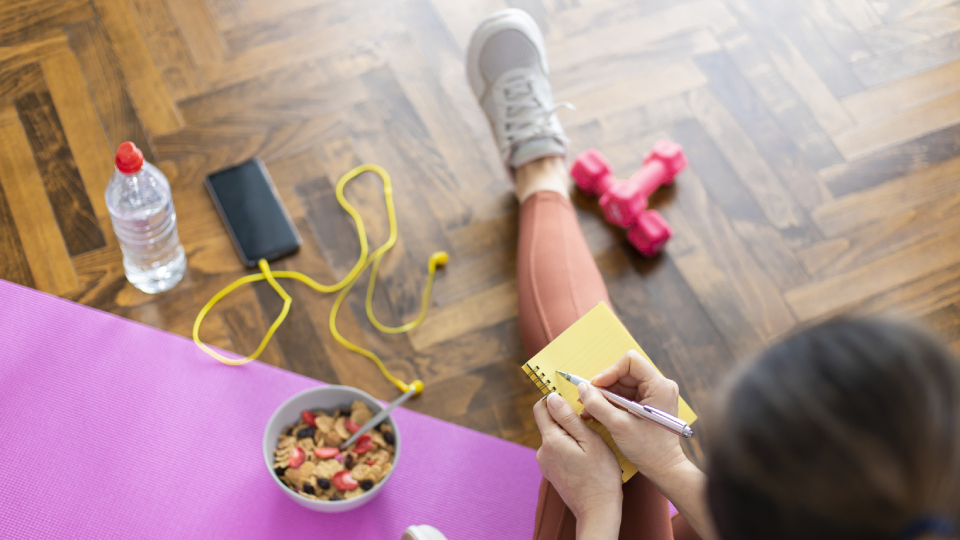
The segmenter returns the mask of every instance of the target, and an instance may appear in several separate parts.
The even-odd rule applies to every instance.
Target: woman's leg
[[[517,170],[517,193],[521,201],[517,266],[518,278],[519,317],[522,335],[527,352],[531,357],[600,301],[610,303],[605,285],[580,229],[574,209],[566,193],[567,175],[564,160],[558,156],[535,161]],[[642,540],[664,540],[673,538],[668,502],[644,476],[636,475],[623,486],[624,496],[621,536]],[[575,519],[554,488],[545,479],[541,484],[534,539],[575,539]]]

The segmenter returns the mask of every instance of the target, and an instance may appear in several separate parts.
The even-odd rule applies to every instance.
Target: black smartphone
[[[267,170],[260,159],[256,158],[230,168],[206,176],[205,183],[243,261],[249,267],[256,267],[259,259],[274,260],[299,250],[302,241],[290,217],[282,203]]]

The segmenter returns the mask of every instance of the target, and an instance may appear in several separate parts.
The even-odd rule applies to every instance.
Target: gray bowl
[[[359,496],[348,500],[334,501],[320,501],[303,496],[287,487],[276,475],[273,469],[274,453],[280,433],[288,426],[297,422],[303,410],[323,409],[329,411],[346,407],[356,399],[365,403],[374,415],[383,410],[383,406],[369,394],[358,389],[345,386],[331,385],[329,386],[312,388],[299,393],[285,401],[273,414],[267,424],[263,439],[263,455],[268,473],[280,489],[299,505],[315,511],[331,513],[348,511],[364,505],[374,498],[389,480],[399,464],[401,443],[400,434],[396,424],[389,415],[385,421],[392,423],[395,440],[394,460],[390,472],[370,490]]]

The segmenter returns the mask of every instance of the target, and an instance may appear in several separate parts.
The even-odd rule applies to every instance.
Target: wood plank
[[[559,9],[551,14],[551,30],[549,38],[553,41],[559,41],[600,28],[607,27],[622,21],[651,16],[682,3],[674,0],[651,0],[643,2],[620,1],[616,1],[575,3],[566,9]]]
[[[186,123],[192,126],[250,125],[265,128],[283,125],[305,120],[318,115],[332,113],[369,98],[366,88],[355,76],[361,73],[343,73],[344,79],[339,76],[331,77],[325,74],[321,63],[314,59],[293,69],[284,69],[253,80],[181,102],[179,106]],[[383,64],[370,55],[366,55],[370,63],[362,66],[366,70]]]
[[[327,28],[352,18],[372,16],[390,6],[381,0],[353,0],[349,14],[345,14],[343,8],[334,2],[313,2],[301,9],[288,11],[289,6],[271,10],[259,19],[246,17],[245,24],[227,29],[221,34],[222,39],[231,54],[239,54],[249,50],[276,42],[291,39],[301,39],[315,33],[317,28]]]
[[[557,100],[591,104],[591,106],[578,108],[578,122],[588,122],[594,119],[655,102],[708,84],[707,79],[692,61],[685,60],[656,70],[630,77],[610,86],[575,95],[570,95],[561,91],[557,91]]]
[[[389,63],[403,93],[410,102],[418,118],[422,121],[427,132],[450,169],[454,179],[461,188],[484,185],[500,174],[501,168],[491,169],[486,158],[482,153],[462,115],[433,74],[428,58],[418,43],[407,33],[382,43],[380,48],[384,57]]]
[[[691,169],[704,179],[703,186],[712,201],[719,205],[735,230],[763,270],[776,284],[779,289],[794,288],[810,280],[794,256],[792,251],[777,229],[770,225],[760,207],[743,185],[732,167],[700,123],[694,120],[680,121],[671,130],[672,139],[684,146]]]
[[[217,315],[222,322],[223,327],[230,339],[233,346],[231,350],[239,354],[251,354],[255,351],[272,321],[266,321],[263,316],[260,305],[256,302],[255,292],[249,291],[255,297],[253,302],[249,301],[222,309]],[[284,369],[289,369],[281,349],[276,340],[271,340],[257,359],[260,361]]]
[[[551,64],[551,83],[557,95],[583,93],[598,90],[621,81],[626,77],[651,71],[688,59],[693,56],[719,50],[720,45],[710,30],[705,28],[699,28],[668,36],[662,39],[632,45],[631,50],[604,58],[602,62],[585,62],[565,67]],[[556,55],[551,54],[551,59]]]
[[[185,43],[166,3],[149,0],[128,0],[130,6],[153,60],[171,98],[176,101],[197,95],[205,90],[205,86],[199,75],[198,69],[190,55]]]
[[[482,329],[516,317],[517,313],[516,285],[514,281],[509,281],[485,291],[437,308],[431,311],[427,320],[408,335],[415,349],[419,351],[470,332]]]
[[[818,75],[834,96],[843,96],[862,90],[862,85],[850,69],[847,59],[843,58],[834,50],[811,20],[808,15],[800,11],[800,5],[786,2],[751,2],[747,0],[725,0],[728,6],[745,30],[754,35],[762,36],[774,50],[781,50],[785,48],[784,42],[789,41]]]
[[[759,152],[776,172],[783,185],[802,208],[811,209],[830,199],[831,195],[817,175],[806,162],[795,145],[786,135],[746,81],[740,75],[726,53],[714,53],[698,57],[697,64],[710,80],[710,88],[740,125]]]
[[[815,210],[812,214],[814,220],[827,237],[835,237],[887,216],[907,211],[933,200],[949,196],[956,191],[956,180],[960,174],[960,156],[934,166],[872,188],[841,197]]]
[[[310,317],[305,302],[293,302],[284,323],[277,329],[274,337],[290,369],[300,373],[330,384],[338,384],[339,380],[326,351],[318,336],[319,332]],[[273,320],[279,314],[283,301],[267,282],[262,281],[252,284],[264,315],[269,320]],[[278,269],[287,269],[286,261],[278,261],[272,265]],[[292,289],[293,285],[285,281],[282,285],[287,290]]]
[[[873,296],[895,288],[956,264],[960,262],[960,227],[912,245],[908,248],[847,272],[785,292],[785,297],[799,321],[806,321],[827,315],[852,306]]]
[[[227,126],[189,128],[180,132],[155,139],[154,143],[162,160],[158,164],[176,189],[188,186],[200,186],[205,175],[257,156],[266,161],[270,161],[298,153],[313,147],[320,141],[344,134],[344,125],[336,115],[322,115],[303,121],[264,131],[257,129],[240,129]]]
[[[933,329],[938,334],[940,338],[947,342],[954,342],[960,340],[960,306],[953,304],[939,309],[923,317],[923,321]]]
[[[217,31],[203,2],[197,2],[193,0],[166,0],[167,5],[194,62],[198,65],[203,65],[223,61],[225,54],[223,44]]]
[[[427,130],[412,104],[405,96],[393,72],[387,68],[382,68],[360,76],[371,95],[373,101],[381,105],[375,108],[362,104],[355,106],[350,115],[355,126],[354,133],[362,134],[367,143],[357,145],[362,155],[383,164],[390,172],[396,186],[409,185],[411,189],[403,190],[397,189],[395,195],[399,210],[398,219],[402,229],[406,231],[412,241],[407,244],[417,251],[410,253],[418,260],[426,260],[434,250],[426,247],[432,243],[439,249],[446,249],[441,231],[458,227],[470,221],[470,212],[451,170],[432,142],[427,140]],[[436,218],[440,230],[414,232],[411,219],[404,216],[404,207],[423,209],[428,208]],[[410,178],[417,178],[421,181],[415,184]],[[431,239],[420,243],[417,239],[427,240],[429,232]]]
[[[739,176],[741,181],[757,202],[770,223],[783,233],[786,242],[794,247],[813,243],[819,236],[806,214],[782,185],[778,176],[760,154],[750,137],[745,133],[737,122],[711,92],[692,92],[689,97],[691,108],[699,121]]]
[[[650,44],[674,35],[708,26],[730,18],[730,13],[720,0],[699,0],[678,4],[672,7],[641,18],[621,20],[610,26],[551,43],[550,51],[551,69],[558,72],[578,65],[594,62],[598,59],[613,56],[632,54],[646,50]],[[621,39],[610,39],[610,36],[619,36]]]
[[[929,70],[848,96],[842,100],[843,106],[859,124],[864,124],[934,100],[955,93],[960,85],[960,59]]]
[[[152,136],[173,132],[183,126],[182,121],[171,97],[143,39],[138,31],[135,19],[126,0],[92,0],[98,15],[98,20],[112,48],[133,102],[146,132]]]
[[[923,12],[906,19],[882,26],[870,29],[862,34],[863,39],[867,42],[875,54],[884,54],[911,45],[923,42],[939,36],[960,30],[960,6],[952,5],[937,9]]]
[[[83,77],[76,59],[71,53],[67,52],[43,59],[41,64],[46,77],[48,89],[56,109],[60,112],[61,123],[95,213],[100,218],[107,216],[108,212],[104,196],[107,184],[114,170],[113,161],[113,153],[107,141],[104,131],[83,81]]]
[[[740,29],[730,29],[719,35],[726,51],[740,73],[755,91],[770,113],[794,143],[805,160],[817,170],[845,161],[811,112],[807,105],[776,69],[765,48]]]
[[[851,163],[835,166],[821,171],[821,175],[835,196],[839,197],[880,184],[888,180],[899,177],[938,163],[956,156],[956,150],[960,144],[960,126],[955,125],[877,153]]]
[[[83,20],[93,18],[95,15],[87,0],[6,0],[0,7],[0,21],[6,21],[0,28],[0,44],[12,44],[28,40],[50,30],[59,30],[62,26]]]
[[[956,0],[867,0],[873,9],[881,18],[884,22],[889,23],[932,9],[953,3]]]
[[[915,317],[919,317],[960,301],[960,265],[953,265],[898,287],[872,297],[855,307],[855,313],[871,314],[888,312]]]
[[[95,21],[87,21],[65,28],[71,48],[75,54],[86,85],[86,90],[92,101],[106,136],[108,147],[112,149],[117,148],[122,142],[130,141],[143,151],[145,159],[150,162],[156,163],[151,146],[148,141],[127,90],[116,59],[105,35]]]
[[[0,260],[0,278],[29,287],[37,287],[31,268],[31,255],[36,255],[35,250],[28,251],[20,236],[18,229],[24,223],[18,223],[18,216],[13,213],[11,206],[20,203],[19,187],[20,177],[21,171],[13,169],[11,160],[18,158],[16,154],[9,156],[5,153],[0,156],[0,253],[4,253]],[[0,106],[0,139],[4,149],[8,148],[6,140],[10,131],[19,128],[16,111],[8,101]],[[17,189],[17,193],[12,190],[7,195],[7,185]],[[20,161],[30,153],[19,155]],[[20,218],[29,217],[20,212]],[[41,280],[48,276],[40,275]]]
[[[432,345],[416,352],[412,360],[416,365],[420,378],[427,384],[455,377],[474,369],[501,362],[515,360],[517,367],[527,358],[522,343],[518,320],[513,318],[484,328],[466,333],[457,338]],[[435,316],[432,312],[427,319]]]
[[[705,309],[726,339],[728,346],[738,355],[752,352],[770,337],[781,333],[795,324],[795,320],[784,303],[776,286],[754,260],[717,205],[709,200],[701,179],[692,171],[686,171],[678,183],[684,187],[677,190],[676,205],[660,206],[659,211],[674,229],[675,234],[665,251],[673,260]]]
[[[362,49],[379,40],[401,32],[402,28],[395,17],[379,14],[368,19],[360,20],[353,19],[332,26],[308,36],[275,42],[234,55],[222,62],[217,62],[201,64],[201,73],[211,89],[219,89],[249,79],[257,77],[275,69],[339,51]]]
[[[829,240],[797,253],[798,258],[804,261],[804,266],[819,276],[833,275],[867,263],[905,248],[938,233],[960,225],[960,192],[954,192],[931,200],[919,206],[899,212],[894,208],[884,217],[868,225],[847,233],[842,237]]]
[[[870,56],[872,52],[858,31],[854,30],[833,3],[829,0],[810,0],[802,3],[785,3],[789,8],[786,13],[805,14],[819,33],[841,59],[849,62],[858,60]]]
[[[27,93],[15,100],[16,107],[32,150],[48,198],[71,256],[80,254],[105,246],[105,240],[76,165],[50,94],[46,91]]]
[[[775,40],[764,37],[763,42],[773,62],[782,76],[795,90],[805,102],[818,122],[828,134],[834,134],[852,125],[852,120],[824,81],[792,43],[787,40]]]
[[[960,32],[953,32],[933,39],[893,51],[887,54],[879,55],[852,63],[850,67],[865,87],[876,86],[960,59]]]
[[[960,123],[960,91],[880,119],[862,124],[848,131],[837,135],[834,140],[838,148],[848,160],[852,161],[878,151],[919,137],[955,124]]]
[[[882,21],[870,5],[867,0],[832,0],[838,11],[840,11],[849,24],[857,31],[863,31],[869,28],[882,24]]]
[[[36,62],[47,56],[66,50],[67,41],[63,31],[53,30],[40,35],[30,41],[18,44],[0,46],[0,73],[10,71]]]
[[[15,97],[27,92],[35,90],[43,86],[43,74],[38,63],[31,63],[5,73],[0,78],[0,98]]]
[[[32,155],[30,144],[17,116],[16,110],[12,104],[7,104],[0,112],[0,146],[5,150],[0,155],[0,179],[9,209],[20,237],[22,250],[28,263],[35,287],[39,290],[53,294],[63,294],[77,288],[78,284],[65,243]]]

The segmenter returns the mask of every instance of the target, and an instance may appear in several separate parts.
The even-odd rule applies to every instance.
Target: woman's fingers
[[[550,393],[545,401],[547,402],[547,407],[552,418],[569,434],[580,443],[586,442],[587,438],[592,431],[577,414],[571,405],[557,393]]]
[[[536,422],[543,438],[550,436],[564,435],[563,430],[553,418],[547,408],[547,399],[541,399],[535,404],[533,409]]]
[[[642,397],[642,391],[647,384],[664,378],[648,360],[635,350],[630,350],[616,362],[596,375],[591,382],[596,386],[605,388],[632,399]],[[640,395],[629,396],[630,388],[642,390]]]
[[[614,406],[594,387],[585,383],[581,383],[578,387],[580,398],[584,406],[584,410],[588,412],[591,416],[602,424],[612,432],[624,429],[629,425],[630,415]]]

